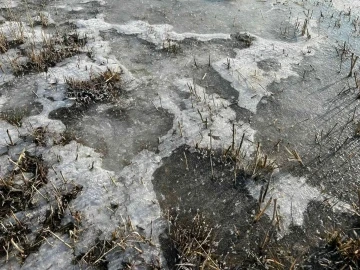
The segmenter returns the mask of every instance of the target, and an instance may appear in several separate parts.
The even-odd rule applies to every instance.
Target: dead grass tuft
[[[103,240],[97,239],[94,245],[85,253],[81,254],[76,258],[75,262],[83,266],[91,267],[95,267],[99,269],[107,269],[108,262],[106,258],[108,254],[118,251],[124,251],[129,248],[131,248],[136,252],[141,254],[142,252],[140,244],[148,244],[152,245],[151,240],[152,239],[148,239],[142,235],[133,227],[130,219],[126,219],[128,220],[123,225],[118,227],[116,230],[112,232],[111,239],[106,240],[106,239]],[[123,269],[133,269],[131,261],[125,262],[121,263],[126,267]]]
[[[79,234],[79,225],[81,221],[81,216],[78,211],[70,211],[72,218],[66,225],[62,224],[62,221],[69,204],[77,195],[82,189],[82,187],[68,181],[61,175],[63,180],[62,184],[55,186],[50,180],[53,190],[45,191],[41,188],[49,182],[47,178],[48,168],[41,157],[31,155],[27,152],[22,152],[17,161],[9,160],[14,166],[13,170],[3,178],[0,178],[0,248],[0,256],[6,256],[6,261],[12,256],[19,256],[22,261],[30,254],[36,251],[48,237],[55,236],[54,232],[63,233],[68,233],[70,238],[76,241]],[[39,217],[39,226],[35,226],[35,231],[31,231],[29,224],[26,224],[26,216],[19,213],[33,208],[37,205],[34,199],[36,196],[43,199],[49,203],[49,208],[46,212],[44,217]],[[69,247],[71,247],[69,243],[63,242]]]
[[[49,16],[45,14],[42,12],[40,12],[39,15],[38,14],[40,21],[39,19],[40,24],[44,27],[47,27],[49,24]]]
[[[72,78],[66,78],[66,82],[68,85],[67,94],[69,98],[73,98],[80,104],[84,105],[89,104],[93,102],[112,101],[118,98],[120,92],[121,72],[118,72],[107,69],[106,71],[96,75],[90,75],[90,79],[85,81]]]
[[[269,176],[277,167],[277,165],[274,160],[271,160],[266,154],[262,152],[260,144],[257,144],[257,149],[255,155],[251,157],[247,157],[242,151],[242,146],[244,137],[237,148],[234,144],[223,150],[221,158],[222,158],[223,162],[230,163],[233,165],[234,171],[234,176],[235,182],[238,175],[242,175],[246,178],[257,180],[263,179]]]
[[[169,39],[166,39],[163,43],[162,47],[162,51],[173,54],[178,54],[181,50],[181,49],[180,45],[173,40]]]
[[[21,127],[22,123],[22,119],[28,114],[28,111],[23,109],[14,109],[12,110],[8,110],[1,112],[0,113],[0,119],[5,121],[11,124],[12,125],[19,127]]]
[[[2,31],[0,33],[0,53],[5,53],[8,49],[8,43],[7,39]]]
[[[27,225],[22,224],[19,220],[15,220],[14,224],[10,222],[0,227],[0,245],[3,249],[0,249],[0,256],[6,256],[6,260],[8,260],[11,252],[15,250],[21,254],[24,254],[28,242],[29,242],[26,236],[31,232]]]
[[[7,37],[1,29],[0,32],[0,53],[6,53],[10,48],[14,48],[24,43],[25,39],[24,34],[24,27],[22,23],[23,22],[17,21],[15,22],[14,22],[8,26],[12,35],[12,37]]]
[[[0,228],[0,246],[4,247],[0,251],[0,256],[6,256],[6,262],[10,256],[18,255],[22,261],[25,260],[27,256],[34,252],[36,252],[43,243],[49,237],[56,236],[55,232],[63,234],[68,233],[70,238],[74,241],[77,241],[80,231],[79,226],[81,222],[81,214],[77,211],[71,212],[72,218],[67,224],[62,225],[62,220],[69,203],[72,201],[83,188],[72,183],[65,183],[64,185],[58,188],[54,188],[53,198],[46,198],[51,201],[50,203],[50,209],[46,211],[45,217],[39,229],[33,232],[30,230],[28,225],[17,218],[12,211],[11,214],[12,221],[8,220],[2,220],[2,226]],[[70,244],[66,243],[57,236],[65,245],[71,248]]]
[[[223,269],[215,253],[215,239],[212,227],[207,224],[204,216],[198,213],[191,219],[183,217],[180,218],[173,215],[169,217],[169,224],[170,222],[169,233],[170,237],[178,254],[178,260],[175,268],[179,270],[186,269]]]
[[[37,146],[46,146],[46,131],[47,133],[46,127],[39,127],[34,129],[31,135],[33,139],[33,141],[36,145]]]
[[[338,259],[337,258],[338,264],[337,262],[338,269],[357,269],[360,265],[360,237],[352,237],[338,230],[336,230],[328,234],[327,241],[329,247],[333,249],[335,253],[332,255],[337,255]]]
[[[53,67],[58,63],[62,61],[67,58],[71,57],[82,52],[82,47],[87,43],[87,37],[81,38],[77,32],[72,34],[58,34],[48,37],[43,37],[42,44],[38,47],[33,44],[30,49],[24,51],[23,54],[28,58],[28,62],[24,64],[17,64],[16,62],[12,65],[13,71],[17,76],[26,74],[33,71],[38,72],[47,72],[48,68]]]
[[[32,156],[27,152],[23,152],[19,157],[17,161],[10,161],[13,163],[14,167],[13,171],[8,175],[3,178],[0,178],[0,218],[3,218],[11,212],[23,211],[34,206],[32,199],[34,195],[43,185],[47,183],[47,175],[48,169],[41,157]]]
[[[74,133],[70,131],[66,130],[64,130],[66,131],[60,134],[60,139],[53,142],[57,145],[63,145],[63,146],[70,143],[70,142],[74,140],[76,141],[77,139]]]
[[[237,34],[232,34],[231,37],[235,39],[235,40],[244,44],[246,48],[250,47],[255,39],[256,38],[246,33],[235,33]]]

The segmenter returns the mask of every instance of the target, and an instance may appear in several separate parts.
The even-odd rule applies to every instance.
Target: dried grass
[[[77,263],[81,266],[91,267],[95,267],[99,269],[107,269],[108,262],[106,258],[108,254],[118,251],[124,251],[129,248],[133,248],[136,252],[140,253],[144,252],[140,248],[140,243],[144,244],[148,244],[152,245],[151,240],[142,235],[137,231],[136,231],[132,225],[130,218],[128,218],[125,223],[112,232],[111,239],[108,240],[104,239],[103,240],[97,239],[94,245],[90,248],[84,253],[80,255],[76,258],[75,263]],[[123,269],[132,269],[132,266],[131,262],[123,262],[123,264],[126,268]]]
[[[338,269],[358,269],[360,266],[360,237],[352,237],[339,230],[334,230],[328,234],[327,241],[328,245],[334,250],[338,258],[337,263]]]
[[[41,157],[33,156],[27,152],[23,152],[17,161],[9,161],[14,164],[14,169],[10,173],[0,180],[0,248],[0,256],[6,256],[6,261],[12,256],[18,256],[23,260],[30,254],[36,251],[49,236],[53,236],[61,240],[54,232],[69,233],[70,238],[76,240],[79,232],[78,227],[81,220],[79,212],[72,213],[73,220],[63,226],[62,219],[69,204],[83,188],[71,182],[64,181],[58,188],[52,182],[53,192],[45,192],[40,190],[48,182],[47,175],[48,169]],[[16,213],[25,211],[34,208],[36,205],[33,199],[36,195],[40,196],[50,204],[48,209],[42,222],[36,231],[31,231],[25,221],[27,217],[21,215],[17,216]],[[64,244],[71,248],[70,244],[64,242]],[[23,221],[18,219],[22,216]]]
[[[25,210],[33,207],[32,199],[34,195],[40,187],[47,183],[47,174],[48,170],[41,157],[32,156],[27,152],[23,152],[17,161],[11,161],[14,165],[13,171],[5,177],[0,179],[0,218],[3,218],[11,212],[16,212]],[[30,174],[30,178],[25,177]]]
[[[206,221],[203,215],[198,213],[190,220],[184,217],[180,218],[173,215],[169,217],[169,234],[172,241],[177,252],[178,256],[176,267],[177,270],[194,269],[222,269],[222,263],[219,262],[215,254],[215,242],[213,229]]]
[[[112,101],[117,99],[120,93],[121,72],[115,71],[108,69],[106,71],[96,75],[91,74],[89,80],[79,80],[72,78],[66,78],[66,82],[68,85],[67,93],[68,97],[76,100],[80,104],[89,104],[95,102],[108,101]]]
[[[87,43],[87,37],[80,38],[77,32],[73,34],[65,34],[61,35],[59,34],[48,37],[44,36],[40,49],[33,44],[30,49],[26,50],[24,54],[29,60],[26,64],[21,64],[13,65],[13,70],[16,75],[22,75],[33,71],[40,72],[47,72],[49,67],[54,67],[58,63],[62,61],[67,58],[71,57],[82,52],[82,47]]]
[[[22,123],[22,119],[28,114],[28,111],[23,109],[11,109],[13,110],[8,110],[0,112],[0,119],[5,121],[11,124],[12,125],[19,127],[21,127]]]

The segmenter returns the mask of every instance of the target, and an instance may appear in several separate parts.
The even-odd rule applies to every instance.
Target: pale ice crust
[[[256,131],[247,123],[236,121],[236,114],[230,107],[230,103],[216,94],[209,95],[205,89],[186,78],[179,78],[173,83],[178,91],[189,92],[189,87],[195,90],[198,95],[184,100],[173,92],[160,91],[161,100],[154,100],[154,104],[157,108],[161,107],[174,115],[173,127],[168,133],[159,139],[159,154],[144,149],[132,159],[130,164],[118,174],[102,168],[102,156],[93,149],[82,145],[74,141],[64,146],[52,146],[48,149],[39,149],[44,159],[50,164],[54,164],[55,171],[61,171],[66,179],[71,180],[82,186],[84,190],[71,202],[71,207],[81,210],[84,215],[83,226],[86,230],[75,247],[79,252],[85,251],[94,243],[96,236],[107,237],[125,217],[130,217],[133,223],[145,229],[145,234],[149,236],[151,227],[156,246],[145,250],[146,260],[150,260],[152,256],[162,256],[157,238],[163,229],[162,215],[151,180],[156,169],[160,167],[162,158],[169,156],[176,148],[184,144],[206,148],[210,146],[209,130],[220,139],[212,140],[212,148],[222,149],[230,145],[232,140],[232,122],[236,127],[236,138],[239,142],[244,132],[246,137],[244,148],[248,156],[254,153],[253,141]],[[123,25],[108,24],[100,15],[98,18],[76,21],[80,33],[90,35],[93,39],[88,43],[94,54],[95,61],[90,61],[86,56],[74,57],[49,70],[49,76],[46,81],[39,76],[37,90],[38,100],[43,106],[43,110],[40,114],[26,118],[23,127],[18,130],[4,121],[0,121],[0,151],[6,151],[6,146],[9,142],[6,131],[8,130],[14,142],[20,141],[19,134],[27,134],[30,128],[46,127],[49,132],[56,134],[64,132],[66,128],[62,122],[49,119],[49,113],[55,109],[72,106],[72,101],[59,99],[52,101],[45,97],[50,96],[46,88],[49,83],[57,82],[63,85],[65,77],[88,78],[90,69],[96,73],[104,71],[108,68],[122,70],[128,91],[135,91],[139,82],[111,53],[110,45],[100,37],[99,32],[112,29],[127,35],[135,35],[161,48],[166,40],[180,41],[191,37],[205,42],[214,39],[231,39],[229,34],[213,34],[175,33],[171,25],[162,24],[152,25],[143,21],[133,21]],[[271,82],[299,75],[292,70],[292,65],[301,61],[304,56],[313,54],[321,39],[304,40],[290,45],[284,42],[269,40],[257,36],[251,48],[236,50],[236,57],[229,59],[231,68],[227,68],[227,58],[213,63],[212,67],[239,92],[238,105],[254,113],[261,98],[272,95],[267,89]],[[285,236],[291,224],[302,225],[304,220],[303,214],[311,200],[322,201],[327,198],[321,191],[307,184],[305,178],[279,173],[273,178],[266,198],[276,198],[280,206],[279,212],[282,218],[282,231],[280,236]],[[63,269],[73,269],[71,262],[74,253],[56,238],[48,238],[51,245],[44,243],[38,252],[29,256],[21,268],[25,269],[57,267]],[[257,62],[276,58],[281,66],[279,70],[269,72],[261,70],[257,67]],[[247,187],[256,200],[260,193],[260,187],[251,182]],[[10,168],[2,165],[7,163],[7,156],[0,156],[0,176],[4,175]],[[106,207],[116,201],[120,206],[114,214]],[[351,209],[348,205],[338,201],[334,210]],[[54,171],[50,171],[48,177],[56,183],[57,177]],[[16,261],[10,261],[13,270],[21,267]],[[208,129],[204,129],[204,124],[201,118],[208,119]],[[0,96],[0,108],[6,101],[6,97]],[[269,208],[266,212],[271,218],[273,209]],[[65,241],[70,240],[64,235],[60,235]],[[183,102],[185,107],[181,109],[180,102]],[[34,151],[33,145],[27,150]],[[9,266],[3,265],[2,270]],[[115,185],[111,179],[116,179]]]

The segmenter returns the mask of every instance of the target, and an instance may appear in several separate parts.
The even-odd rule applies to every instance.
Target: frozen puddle
[[[326,36],[314,32],[318,22],[307,13],[308,28],[291,41],[275,36],[238,32],[233,21],[234,30],[208,34],[175,31],[176,25],[148,22],[141,18],[120,24],[107,23],[105,15],[93,16],[88,7],[107,8],[104,1],[79,1],[72,9],[69,2],[56,4],[57,12],[83,15],[72,21],[80,35],[73,39],[87,38],[86,44],[76,54],[38,72],[15,78],[12,72],[15,64],[26,63],[31,56],[20,56],[26,46],[39,46],[45,35],[42,26],[23,25],[25,41],[1,53],[0,109],[14,107],[14,111],[26,103],[39,109],[39,113],[24,113],[19,124],[6,114],[0,122],[0,176],[5,184],[0,186],[1,206],[9,204],[9,208],[2,208],[0,244],[4,246],[0,259],[2,269],[81,269],[85,267],[104,267],[108,269],[181,269],[182,264],[194,268],[193,263],[177,256],[182,255],[179,246],[170,239],[178,228],[170,226],[166,219],[185,216],[191,219],[198,214],[203,214],[214,233],[212,255],[196,252],[204,262],[220,260],[216,269],[227,269],[220,261],[227,261],[230,267],[261,269],[275,265],[290,266],[294,261],[282,261],[272,253],[282,254],[284,248],[295,243],[292,257],[297,258],[307,250],[315,248],[329,228],[325,226],[328,218],[339,226],[348,226],[355,210],[348,199],[339,199],[328,192],[327,183],[310,186],[305,169],[288,165],[280,154],[279,145],[262,149],[263,142],[258,143],[259,134],[265,130],[256,130],[252,121],[267,104],[283,98],[277,87],[288,80],[303,76],[302,87],[318,87],[318,78],[306,80],[300,71],[306,62],[319,57],[317,53],[327,41]],[[83,105],[76,104],[76,97],[68,98],[66,91],[69,78],[84,82],[109,70],[121,75],[121,92],[117,101]],[[270,4],[270,12],[293,12],[287,1]],[[16,21],[1,23],[2,34],[9,39]],[[30,189],[15,198],[11,197],[34,180],[44,181],[30,185]],[[238,4],[208,1],[203,5],[217,5],[228,8]],[[320,214],[307,212],[310,204],[321,204]],[[38,24],[45,23],[40,14],[31,14]],[[289,114],[279,106],[271,115]],[[12,0],[6,8],[17,8],[21,3]],[[275,131],[269,128],[277,122],[275,118],[266,132],[281,132],[280,127]],[[45,12],[51,25],[56,24],[49,12]],[[309,221],[319,218],[320,229]],[[335,9],[348,4],[334,1]],[[299,230],[304,240],[296,242]],[[278,157],[283,164],[270,163]],[[311,147],[310,138],[304,147]],[[298,23],[291,18],[287,24]],[[12,235],[14,227],[20,231]],[[171,254],[175,247],[179,254]],[[208,242],[208,236],[199,242]]]

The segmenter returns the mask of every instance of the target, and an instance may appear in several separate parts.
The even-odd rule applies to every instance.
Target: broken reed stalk
[[[274,221],[275,220],[276,212],[277,208],[276,210],[277,204],[277,200],[275,197],[274,202],[274,206],[272,220],[272,225]]]
[[[285,146],[286,151],[292,156],[292,158],[288,158],[289,161],[296,161],[300,163],[300,165],[305,166],[300,156],[296,150],[290,150]]]
[[[353,73],[353,70],[357,61],[359,57],[357,56],[353,53],[352,52],[351,58],[350,73],[349,71],[348,77],[352,77]]]
[[[178,121],[178,125],[180,133],[180,137],[183,137],[182,127],[180,121]]]
[[[231,66],[230,60],[231,59],[227,58],[227,64],[226,65],[228,70],[229,70]]]
[[[235,125],[233,122],[232,128],[233,126],[232,133],[232,151],[234,151],[235,147]]]
[[[184,158],[186,167],[186,170],[189,171],[189,169],[187,157],[185,151],[182,153],[184,154]]]
[[[194,66],[197,68],[198,67],[195,56],[194,57]]]
[[[257,147],[255,159],[255,162],[253,171],[252,175],[256,175],[255,174],[257,167],[259,155],[260,149],[260,144],[258,141]]]
[[[305,19],[302,29],[302,36],[304,36],[306,34],[308,22],[308,19]]]
[[[234,184],[236,187],[237,181],[237,159],[235,159],[234,170]]]
[[[10,141],[10,145],[13,146],[14,146],[14,144],[11,137],[8,129],[6,131],[9,139]]]
[[[278,222],[279,221],[275,222],[275,218],[277,217],[277,200],[276,198],[272,201],[274,201],[274,203],[272,219],[263,241],[260,247],[261,250],[264,250],[268,243],[270,242],[271,238],[271,232],[275,227]],[[275,260],[273,259],[267,259],[270,261],[282,266],[283,268],[283,265]],[[268,204],[265,206],[268,207]],[[270,197],[270,199],[269,202],[271,199]],[[264,209],[266,209],[265,207]],[[283,269],[282,267],[281,269]]]
[[[270,178],[267,183],[265,187],[265,189],[263,195],[261,199],[261,203],[265,201],[265,198],[267,194],[270,183],[271,177]]]
[[[237,155],[240,154],[240,153],[243,143],[245,135],[245,133],[243,133],[239,147],[237,153]]]
[[[254,223],[255,223],[260,220],[261,216],[262,217],[266,210],[268,208],[272,201],[272,197],[270,197],[270,198],[262,210],[260,210],[260,212],[256,215],[254,219]]]
[[[45,232],[48,232],[64,244],[68,247],[68,248],[73,249],[73,247],[67,243],[61,238],[56,234],[50,230],[46,229],[48,230],[45,230]]]
[[[200,116],[202,123],[204,123],[204,120],[202,115],[199,109],[197,109],[197,111]]]
[[[359,90],[360,90],[359,80],[357,76],[357,74],[355,71],[354,75],[354,79],[356,88]]]
[[[266,245],[267,245],[270,240],[270,232],[271,226],[267,231],[264,239],[260,247],[261,250],[264,250]]]
[[[212,159],[212,132],[210,128],[210,136],[209,134],[210,140],[210,149],[209,153],[210,161],[211,169],[212,179],[215,179],[214,175],[214,171]]]
[[[354,109],[353,115],[351,121],[354,122],[355,117],[357,108],[356,106]]]

